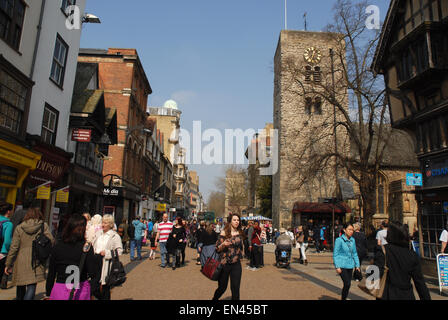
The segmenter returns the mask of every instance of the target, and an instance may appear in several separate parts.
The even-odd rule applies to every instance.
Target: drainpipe
[[[43,17],[46,3],[46,0],[42,0],[41,7],[40,17],[38,26],[37,27],[37,33],[35,45],[34,50],[30,76],[31,81],[33,78],[36,60],[37,56],[38,48],[40,40],[40,37],[42,26]]]

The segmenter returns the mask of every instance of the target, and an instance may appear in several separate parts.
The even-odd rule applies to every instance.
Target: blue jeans
[[[130,243],[130,257],[132,261],[134,258],[135,247],[136,249],[137,247],[137,256],[140,260],[142,257],[141,257],[142,239],[136,240],[137,239],[132,239]]]
[[[16,300],[34,300],[35,296],[36,288],[37,284],[29,284],[31,285],[17,286],[16,291]]]
[[[164,267],[166,266],[167,260],[167,255],[166,242],[159,242],[161,257],[161,266]]]

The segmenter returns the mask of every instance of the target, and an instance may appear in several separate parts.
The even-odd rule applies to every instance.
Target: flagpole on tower
[[[285,30],[287,30],[287,0],[285,0]]]

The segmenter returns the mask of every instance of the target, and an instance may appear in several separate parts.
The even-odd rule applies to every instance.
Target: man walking
[[[137,216],[133,222],[132,223],[133,229],[132,226],[129,233],[130,239],[130,261],[134,261],[134,254],[136,247],[137,249],[137,256],[138,260],[142,260],[141,253],[143,235],[143,231],[146,230],[146,225],[140,221],[140,217]],[[134,232],[132,233],[132,228]]]
[[[3,201],[0,205],[0,272],[1,288],[6,289],[7,276],[4,281],[3,278],[5,267],[6,258],[8,254],[10,247],[12,239],[13,224],[10,220],[11,215],[13,206],[10,204]]]
[[[166,267],[167,259],[167,248],[166,246],[168,238],[173,228],[173,223],[169,221],[168,220],[168,214],[164,212],[163,216],[163,220],[158,226],[157,235],[155,241],[156,245],[156,247],[158,243],[160,245],[161,261],[161,267],[164,268]]]

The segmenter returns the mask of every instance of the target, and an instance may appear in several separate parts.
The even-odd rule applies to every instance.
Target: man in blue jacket
[[[360,273],[360,266],[359,259],[357,253],[355,239],[352,237],[354,232],[354,228],[352,224],[348,224],[345,228],[343,228],[344,233],[341,237],[337,238],[335,242],[335,246],[333,254],[334,265],[338,274],[340,275],[344,285],[342,292],[342,300],[346,300],[348,295],[351,283],[353,273],[353,269],[356,268]]]
[[[140,217],[137,216],[133,222],[131,223],[134,227],[134,235],[130,235],[130,252],[131,250],[130,256],[130,260],[133,261],[135,260],[134,257],[135,248],[137,248],[137,256],[138,260],[142,260],[141,253],[143,235],[143,231],[146,230],[146,225],[140,221]]]
[[[12,215],[12,211],[13,207],[10,203],[2,202],[0,204],[0,280],[2,280],[5,268],[6,257],[7,257],[10,247],[12,239],[13,224],[10,220],[10,216]],[[5,287],[5,283],[2,281],[2,289],[6,289]]]

